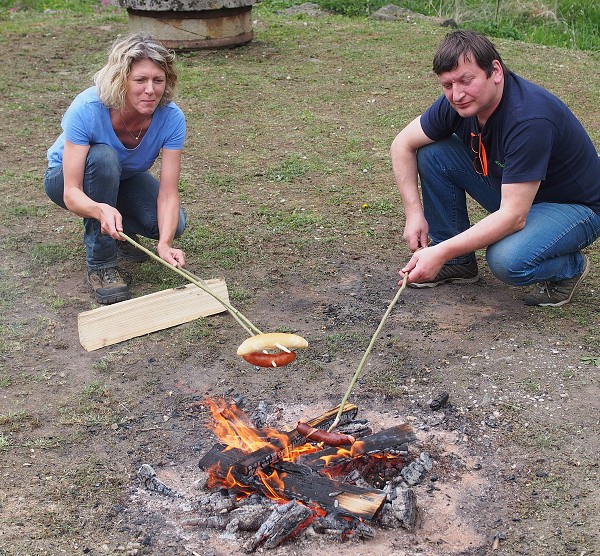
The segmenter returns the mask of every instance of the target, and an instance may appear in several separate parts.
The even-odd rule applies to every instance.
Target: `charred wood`
[[[379,520],[382,526],[395,529],[398,525],[410,531],[414,530],[417,517],[417,509],[416,496],[413,490],[409,488],[398,487],[393,495],[393,499],[390,503],[386,503],[382,510]]]
[[[137,475],[142,486],[147,490],[153,491],[168,496],[180,496],[177,492],[169,487],[157,477],[154,469],[149,464],[143,464],[138,470]]]
[[[269,439],[272,446],[266,446],[249,454],[235,465],[237,472],[243,475],[248,475],[254,472],[256,469],[268,467],[285,456],[287,449],[278,439]],[[338,407],[336,407],[318,417],[310,420],[307,424],[315,428],[326,430],[334,421],[338,411]],[[353,420],[358,412],[357,406],[347,403],[340,418],[340,423],[345,423]],[[300,435],[297,431],[293,430],[284,434],[288,437],[288,446],[298,446],[306,443],[306,438]]]
[[[369,526],[363,522],[354,518],[347,518],[334,514],[328,514],[325,516],[316,517],[311,526],[315,532],[321,534],[327,534],[339,536],[341,540],[346,540],[351,536],[358,539],[367,539],[374,538],[375,534],[374,530]]]
[[[367,420],[363,419],[356,419],[346,424],[338,425],[335,431],[345,434],[353,436],[356,438],[361,438],[372,434],[372,429],[367,425]]]
[[[218,492],[212,493],[201,498],[198,502],[198,507],[207,513],[219,514],[225,511],[232,511],[236,506],[236,500],[235,495],[229,493],[228,491],[221,490]]]
[[[265,401],[261,400],[255,409],[251,414],[249,418],[255,428],[259,429],[265,427],[267,423],[268,413],[268,407]]]
[[[248,553],[255,551],[258,547],[262,545],[266,548],[274,548],[286,540],[293,537],[301,531],[304,527],[308,525],[313,518],[313,512],[307,507],[293,500],[288,503],[277,507],[260,527],[252,539],[251,539],[243,545],[244,551]]]
[[[294,469],[295,464],[288,462],[286,466],[286,472],[279,475],[283,485],[279,493],[285,499],[296,498],[308,504],[315,504],[323,508],[324,510],[369,520],[373,519],[385,501],[386,495],[383,491],[369,487],[361,487],[325,477],[315,473],[307,476],[302,468],[296,473]],[[264,486],[257,480],[255,488],[264,490]]]

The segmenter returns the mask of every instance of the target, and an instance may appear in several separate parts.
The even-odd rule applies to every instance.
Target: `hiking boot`
[[[95,294],[97,302],[101,304],[111,304],[126,300],[130,297],[128,286],[124,279],[121,276],[117,268],[114,267],[110,268],[104,268],[89,272],[87,279]]]
[[[570,279],[551,282],[547,281],[536,285],[537,290],[523,298],[526,306],[558,307],[568,303],[571,299],[576,289],[588,273],[591,265],[588,258],[584,255],[584,267],[582,273]]]
[[[408,283],[410,287],[418,288],[433,287],[446,283],[473,283],[479,280],[478,268],[477,261],[475,259],[465,264],[445,264],[440,270],[436,277],[430,281],[419,283]]]
[[[150,257],[144,252],[125,240],[123,241],[117,241],[116,243],[118,256],[127,261],[132,262],[139,263],[147,261]],[[131,236],[131,240],[132,239],[137,242],[137,236]]]

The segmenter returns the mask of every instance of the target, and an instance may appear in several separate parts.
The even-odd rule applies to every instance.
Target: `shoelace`
[[[112,283],[117,282],[119,279],[119,275],[117,270],[113,268],[110,268],[106,269],[102,269],[101,273],[103,273],[101,277],[103,282]]]
[[[538,294],[543,294],[547,296],[547,297],[551,297],[551,287],[549,282],[546,281],[538,284],[539,290]]]

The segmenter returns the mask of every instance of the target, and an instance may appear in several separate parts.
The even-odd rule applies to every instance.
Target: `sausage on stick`
[[[298,422],[296,429],[298,433],[306,438],[318,443],[322,443],[329,446],[336,447],[350,445],[354,444],[356,440],[354,436],[341,433],[334,433],[312,427],[306,423],[302,422]]]

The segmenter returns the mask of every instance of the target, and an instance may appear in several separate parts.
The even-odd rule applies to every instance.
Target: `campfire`
[[[427,453],[410,458],[409,445],[417,440],[410,424],[403,423],[374,433],[366,420],[357,419],[358,407],[348,402],[341,411],[337,407],[285,431],[265,427],[266,411],[261,405],[250,415],[234,402],[206,400],[213,418],[210,425],[219,441],[199,459],[199,467],[206,472],[206,489],[211,492],[199,505],[205,516],[187,520],[182,526],[214,528],[230,531],[249,531],[255,533],[242,547],[245,552],[254,552],[258,547],[272,548],[295,537],[308,528],[317,533],[336,533],[342,541],[351,538],[372,538],[375,534],[375,527],[413,529],[416,519],[416,497],[412,488],[433,465]],[[328,431],[337,416],[338,423],[334,431]],[[149,480],[157,481],[151,472]]]

